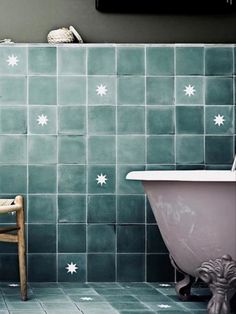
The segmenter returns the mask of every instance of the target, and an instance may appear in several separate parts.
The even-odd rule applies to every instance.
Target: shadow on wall
[[[222,15],[158,15],[136,14],[107,14],[96,11],[95,6],[95,0],[49,0],[40,1],[22,0],[19,4],[19,0],[12,0],[10,6],[8,0],[1,0],[0,24],[1,34],[4,38],[11,38],[16,42],[46,42],[47,35],[50,30],[64,26],[73,25],[80,33],[86,42],[124,42],[154,43],[197,42],[213,42],[218,43],[235,42],[236,34],[235,22],[236,18],[236,14]]]

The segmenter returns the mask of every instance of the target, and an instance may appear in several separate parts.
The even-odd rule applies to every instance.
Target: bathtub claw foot
[[[230,300],[233,296],[236,291],[236,261],[234,261],[230,255],[225,255],[221,258],[217,258],[217,259],[202,263],[201,267],[196,270],[196,275],[200,278],[206,283],[208,284],[211,291],[213,295],[211,299],[208,304],[208,314],[230,314]]]
[[[170,259],[173,267],[179,272],[184,275],[184,278],[176,283],[175,285],[175,289],[178,296],[182,301],[188,301],[191,297],[191,289],[192,285],[195,280],[194,277],[191,276],[182,271],[177,265],[174,260],[172,256],[170,256]]]

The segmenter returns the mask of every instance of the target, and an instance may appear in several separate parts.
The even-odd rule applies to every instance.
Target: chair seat
[[[0,199],[0,206],[8,206],[14,204],[14,199]]]

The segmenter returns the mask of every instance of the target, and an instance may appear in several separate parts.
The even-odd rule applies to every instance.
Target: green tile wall
[[[50,45],[20,44],[0,47],[0,197],[5,198],[20,194],[25,195],[27,230],[27,252],[29,281],[174,281],[174,271],[170,264],[167,251],[140,182],[125,180],[126,173],[133,170],[206,169],[230,169],[233,160],[236,140],[235,80],[236,49],[235,45],[116,45],[112,44],[82,45]],[[5,271],[0,271],[0,280],[17,280],[17,265],[16,246],[0,242],[0,259]],[[13,223],[15,217],[11,215],[1,215],[0,224]]]

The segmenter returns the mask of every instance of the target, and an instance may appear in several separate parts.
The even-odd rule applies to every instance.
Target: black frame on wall
[[[170,13],[175,14],[221,14],[230,13],[235,11],[235,0],[139,0],[141,1],[133,0],[96,0],[96,9],[102,12],[112,13],[138,13],[140,14],[145,13],[166,14]]]

